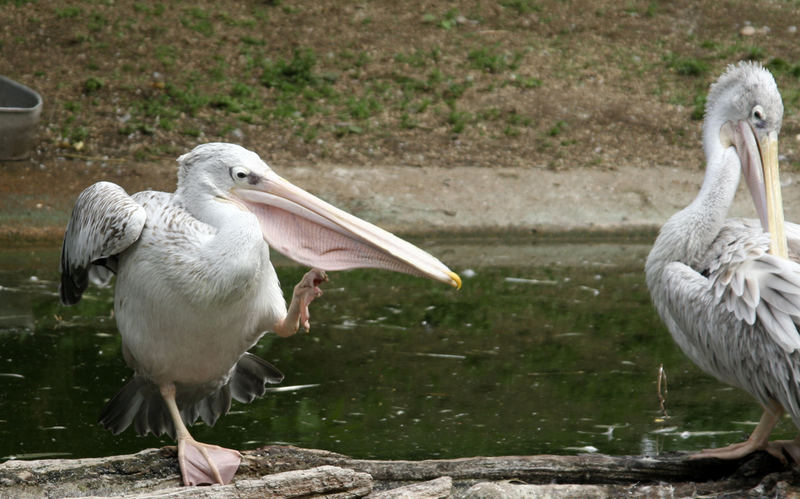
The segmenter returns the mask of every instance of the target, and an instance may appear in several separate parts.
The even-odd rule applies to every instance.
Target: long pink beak
[[[771,132],[759,141],[754,130],[748,122],[742,121],[732,125],[733,141],[740,159],[742,170],[764,230],[770,234],[771,242],[770,248],[772,253],[785,258],[788,254],[779,174],[778,155],[778,141],[776,132]]]
[[[330,271],[358,268],[378,268],[426,277],[460,288],[461,282],[460,277],[432,255],[404,240],[372,224],[339,209],[296,186],[269,170],[267,175],[251,187],[238,187],[232,191],[259,220],[265,241],[273,248],[297,262]]]

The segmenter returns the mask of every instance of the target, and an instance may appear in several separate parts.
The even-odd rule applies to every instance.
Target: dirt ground
[[[788,220],[800,218],[800,198],[791,187],[798,168],[800,43],[795,5],[791,2],[499,0],[495,1],[250,1],[220,4],[208,1],[156,3],[119,0],[54,1],[0,0],[0,73],[40,91],[45,102],[39,129],[39,143],[29,160],[0,163],[0,237],[58,240],[77,192],[97,179],[111,180],[130,190],[175,188],[175,158],[201,142],[233,141],[257,151],[276,171],[310,191],[364,218],[403,233],[484,229],[545,230],[588,230],[653,229],[692,198],[703,175],[699,120],[707,87],[727,65],[742,59],[757,59],[773,70],[787,106],[780,142]],[[737,212],[752,213],[744,196],[740,196]]]

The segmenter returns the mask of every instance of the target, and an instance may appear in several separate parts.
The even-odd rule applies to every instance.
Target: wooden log
[[[363,497],[371,492],[372,480],[370,476],[347,469],[330,466],[323,466],[306,470],[289,471],[266,476],[259,479],[244,479],[225,486],[216,485],[207,487],[173,487],[145,493],[133,492],[114,497],[121,499],[259,499],[266,497],[274,499],[285,499],[307,497],[325,497],[329,499],[353,499]],[[89,496],[89,499],[102,499],[110,496]]]
[[[451,497],[452,491],[452,479],[449,477],[441,477],[436,479],[424,482],[408,485],[370,494],[366,499],[443,499]]]
[[[282,446],[270,446],[245,452],[242,464],[230,488],[279,473],[329,466],[333,466],[372,476],[375,493],[446,477],[452,478],[453,493],[460,493],[480,482],[514,481],[541,485],[562,484],[616,486],[670,485],[681,495],[730,493],[757,490],[769,494],[779,489],[799,491],[800,479],[789,468],[764,452],[733,461],[707,460],[689,460],[679,455],[655,457],[590,455],[570,456],[506,456],[414,461],[361,460],[326,451]],[[132,455],[85,459],[58,459],[31,461],[10,461],[0,464],[0,498],[103,496],[130,494],[152,494],[163,490],[180,488],[180,479],[174,446],[161,449],[151,449]],[[210,497],[230,497],[225,487],[193,489],[207,491]]]
[[[651,485],[641,486],[566,484],[534,485],[504,481],[505,482],[485,482],[479,483],[468,489],[459,499],[525,499],[532,498],[565,499],[578,497],[584,499],[603,499],[611,497],[624,497],[630,499],[658,497],[676,497],[674,485]]]
[[[243,464],[257,469],[261,466],[282,470],[326,464],[345,467],[370,474],[377,481],[425,481],[448,475],[454,480],[471,480],[490,481],[516,479],[531,483],[616,483],[710,481],[730,476],[747,463],[750,475],[763,475],[787,469],[779,461],[764,453],[755,454],[739,460],[725,461],[715,459],[691,460],[679,455],[657,457],[590,455],[566,456],[552,455],[483,457],[415,461],[395,460],[360,460],[327,451],[280,446],[269,446],[246,453],[247,458]]]

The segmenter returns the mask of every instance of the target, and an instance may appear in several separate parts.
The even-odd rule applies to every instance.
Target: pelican
[[[764,450],[785,461],[784,451],[796,462],[800,462],[800,440],[769,442],[769,435],[783,413],[788,413],[796,426],[800,427],[800,284],[800,225],[784,224],[778,172],[777,144],[783,113],[783,104],[773,76],[758,63],[741,63],[729,66],[709,91],[703,127],[703,144],[706,160],[705,176],[698,195],[690,205],[670,218],[663,226],[646,261],[646,280],[655,307],[682,351],[700,368],[723,382],[744,389],[764,408],[759,423],[746,441],[715,449],[706,449],[690,457],[736,459],[757,450]],[[742,173],[746,181],[760,220],[726,218]]]
[[[300,328],[309,329],[309,304],[322,293],[318,285],[327,280],[326,271],[366,267],[410,273],[460,287],[460,277],[428,253],[386,231],[334,207],[278,176],[257,154],[234,144],[208,143],[179,157],[178,183],[175,193],[144,191],[129,196],[121,187],[109,182],[94,183],[79,195],[66,229],[60,263],[60,299],[65,304],[77,304],[90,281],[107,282],[116,273],[114,309],[125,361],[136,373],[105,406],[99,421],[116,435],[132,424],[139,435],[167,433],[177,440],[179,464],[184,484],[230,483],[242,459],[238,451],[194,441],[186,427],[200,418],[209,426],[229,410],[232,398],[247,404],[265,393],[265,383],[279,383],[284,376],[271,364],[247,352],[268,330],[288,338]],[[270,247],[311,268],[295,287],[287,308],[269,255]]]

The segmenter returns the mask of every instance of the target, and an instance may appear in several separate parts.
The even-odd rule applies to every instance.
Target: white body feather
[[[200,385],[222,381],[241,355],[251,347],[263,333],[287,313],[275,271],[269,259],[269,252],[256,220],[229,203],[219,202],[221,211],[230,211],[230,218],[219,230],[197,220],[182,207],[175,195],[157,192],[141,192],[132,197],[146,209],[147,220],[139,240],[120,256],[115,295],[115,314],[126,352],[126,359],[136,372],[158,384],[166,382]]]

